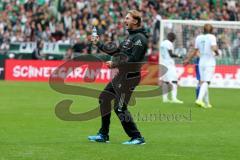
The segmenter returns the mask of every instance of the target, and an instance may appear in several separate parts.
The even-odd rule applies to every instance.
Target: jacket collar
[[[139,28],[135,29],[128,29],[129,34],[136,34],[134,33],[144,32],[145,31],[144,28]]]

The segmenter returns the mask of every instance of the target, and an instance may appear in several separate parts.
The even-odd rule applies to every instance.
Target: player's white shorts
[[[175,65],[170,65],[166,66],[167,68],[167,72],[163,75],[162,80],[166,82],[178,81],[176,80],[178,80],[177,73]]]
[[[209,81],[210,82],[213,77],[213,76],[215,72],[215,66],[199,66],[200,78],[201,81]]]

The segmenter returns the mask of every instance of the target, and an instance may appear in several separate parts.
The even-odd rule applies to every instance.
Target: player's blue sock
[[[196,90],[196,97],[197,99],[200,91],[200,85],[198,83]]]

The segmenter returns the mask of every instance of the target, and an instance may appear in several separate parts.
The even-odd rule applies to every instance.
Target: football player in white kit
[[[209,98],[208,87],[213,76],[214,75],[216,63],[215,56],[219,55],[218,50],[217,43],[215,35],[212,34],[213,30],[213,26],[209,24],[205,24],[204,27],[204,34],[198,35],[195,41],[195,49],[184,62],[184,64],[187,64],[195,55],[199,54],[200,59],[199,62],[200,82],[201,86],[200,87],[200,91],[197,100],[194,102],[199,106],[205,108],[211,108],[212,106],[210,103]]]
[[[177,85],[178,78],[175,65],[174,57],[178,57],[181,58],[178,55],[174,54],[174,47],[173,42],[175,41],[176,37],[174,33],[168,33],[167,38],[167,40],[165,40],[161,43],[160,48],[160,63],[166,67],[167,69],[167,71],[164,76],[163,74],[162,82],[162,86],[163,102],[166,103],[170,102],[173,103],[177,103],[181,104],[184,102],[177,99],[177,91],[178,83]],[[171,89],[171,99],[168,98],[168,91],[169,93]]]

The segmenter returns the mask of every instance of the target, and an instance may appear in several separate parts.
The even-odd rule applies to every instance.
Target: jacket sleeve
[[[107,54],[112,55],[119,52],[120,50],[118,46],[115,44],[117,43],[111,42],[104,44],[104,43],[99,41],[97,44],[97,46],[99,49]]]

